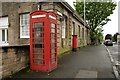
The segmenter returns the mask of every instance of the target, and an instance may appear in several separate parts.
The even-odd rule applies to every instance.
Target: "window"
[[[80,34],[81,30],[79,24],[78,27],[78,34],[80,38]]]
[[[30,34],[29,30],[29,25],[30,27],[29,23],[30,25],[29,21],[30,17],[29,14],[21,14],[20,17],[20,38],[29,38],[30,37],[29,34],[30,36],[29,32]]]
[[[55,60],[56,50],[55,52],[56,48],[56,41],[55,36],[56,38],[56,33],[55,28],[56,30],[56,24],[52,23],[51,24],[51,63],[55,63],[56,59]]]
[[[2,45],[8,45],[8,17],[4,17],[0,18],[0,45],[4,46]]]
[[[75,35],[75,22],[72,22],[72,35]]]
[[[65,31],[65,35],[66,39],[68,36],[68,27],[67,24],[68,26],[67,21],[68,20],[66,16],[65,18],[65,29],[66,27]]]
[[[84,41],[84,28],[82,28],[82,38]]]

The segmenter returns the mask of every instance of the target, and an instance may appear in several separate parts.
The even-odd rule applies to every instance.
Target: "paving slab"
[[[97,78],[97,71],[92,71],[84,70],[80,70],[77,74],[75,78]]]

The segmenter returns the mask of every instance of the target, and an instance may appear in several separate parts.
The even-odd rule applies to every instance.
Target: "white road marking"
[[[119,80],[120,80],[120,76],[117,69],[116,65],[113,63],[115,63],[111,54],[108,48],[105,46],[108,52],[108,54],[110,58],[111,64],[112,62],[113,68],[112,66],[116,79]]]

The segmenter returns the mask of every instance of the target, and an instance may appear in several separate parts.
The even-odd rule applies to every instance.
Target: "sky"
[[[107,18],[110,18],[112,20],[110,21],[105,25],[103,26],[104,32],[103,30],[104,37],[106,34],[110,34],[114,35],[117,31],[118,33],[118,0],[113,0],[116,1],[117,5],[115,11],[114,9],[113,14],[112,14]],[[66,0],[66,2],[68,2],[74,9],[73,2],[73,1],[77,1],[75,0]]]
[[[115,11],[114,9],[113,14],[112,14],[107,18],[110,18],[112,20],[110,21],[105,25],[103,26],[104,32],[104,36],[109,33],[110,34],[114,35],[117,31],[118,33],[118,6],[117,4]],[[117,3],[118,5],[118,2]]]

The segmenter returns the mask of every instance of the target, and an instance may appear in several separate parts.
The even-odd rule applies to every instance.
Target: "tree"
[[[119,33],[115,33],[112,38],[113,41],[116,42],[117,42],[117,35],[120,35]]]
[[[76,3],[74,3],[75,8],[79,15],[84,19],[84,15],[85,17],[86,22],[88,22],[90,27],[90,36],[91,42],[93,42],[99,37],[96,37],[97,33],[96,34],[96,29],[97,27],[102,29],[102,25],[103,27],[106,23],[107,25],[108,20],[109,21],[111,20],[107,17],[111,15],[109,14],[113,14],[113,10],[115,9],[116,5],[116,3],[112,2],[86,2],[85,5],[85,16],[84,13],[84,2],[81,2],[84,0],[78,0],[80,1],[77,0]],[[102,34],[102,31],[101,32]]]

